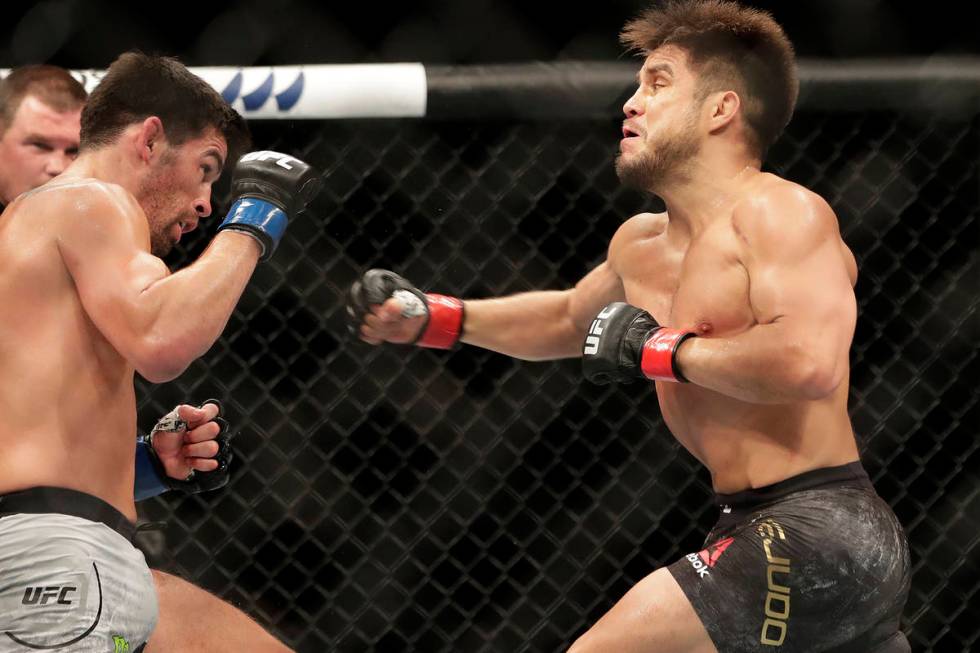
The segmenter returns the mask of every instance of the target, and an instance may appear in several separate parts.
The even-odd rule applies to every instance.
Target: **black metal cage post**
[[[143,516],[169,521],[166,541],[152,561],[187,576],[250,612],[300,651],[561,651],[633,584],[657,567],[698,548],[713,516],[707,475],[664,429],[651,387],[595,386],[581,380],[579,362],[525,363],[467,346],[444,352],[393,346],[372,348],[347,335],[343,294],[367,267],[391,267],[426,289],[476,297],[569,286],[603,259],[610,236],[625,218],[654,206],[654,201],[620,189],[612,169],[619,119],[609,112],[605,117],[534,120],[507,118],[255,123],[257,144],[301,156],[323,170],[326,189],[310,214],[295,221],[272,262],[260,267],[219,343],[175,383],[157,387],[139,384],[143,426],[182,400],[221,396],[238,431],[233,482],[224,490],[200,496],[169,495],[143,504]],[[769,158],[769,168],[822,194],[837,211],[845,239],[859,258],[859,319],[852,354],[852,415],[867,469],[908,530],[915,570],[904,624],[915,651],[970,651],[980,640],[980,468],[978,457],[978,247],[980,243],[980,112],[976,103],[919,99],[913,107],[852,86],[851,105],[821,100],[819,74],[805,77],[803,105]],[[176,255],[176,266],[196,256],[210,236],[206,227]]]

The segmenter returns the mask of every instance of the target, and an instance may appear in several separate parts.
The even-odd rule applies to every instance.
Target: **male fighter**
[[[82,85],[64,68],[48,65],[29,65],[12,70],[0,83],[0,210],[22,193],[38,187],[60,174],[78,155],[81,111],[88,96]],[[137,502],[173,490],[191,494],[224,487],[229,479],[231,455],[227,422],[219,417],[220,403],[211,399],[202,406],[180,405],[176,409],[179,422],[168,416],[160,420],[152,435],[136,440],[134,495]],[[184,580],[159,570],[151,569],[159,606],[159,618],[146,651],[239,651],[246,647],[269,652],[288,650],[262,629],[248,615]]]
[[[290,216],[300,212],[317,188],[316,174],[300,161],[278,153],[256,152],[241,158],[231,181],[237,200],[206,252],[192,266],[171,275],[159,257],[210,212],[210,190],[230,153],[238,153],[249,140],[244,122],[208,85],[173,60],[128,52],[113,64],[81,114],[80,156],[60,178],[14,200],[0,222],[0,297],[10,309],[0,324],[0,367],[11,382],[0,391],[6,421],[0,440],[0,651],[44,648],[83,651],[142,650],[156,619],[156,595],[142,555],[128,543],[134,529],[133,476],[135,417],[134,370],[155,383],[172,379],[211,346],[222,330],[257,261],[271,256]]]
[[[44,184],[63,172],[78,154],[81,111],[88,96],[83,86],[64,69],[48,65],[31,65],[12,70],[0,83],[0,211],[21,194]],[[136,455],[135,497],[138,501],[178,487],[188,492],[215,488],[227,482],[227,462],[212,459],[221,446],[228,446],[223,433],[220,441],[203,448],[214,453],[199,460],[183,459],[175,437],[162,435],[156,438],[156,448],[151,447],[149,438],[139,440]],[[183,405],[177,408],[189,429],[184,431],[188,445],[214,439],[223,428],[221,420],[199,432],[194,430],[216,419],[220,404],[213,402],[212,408]],[[197,476],[193,483],[184,482],[190,470],[213,473],[220,465],[223,469],[219,475],[206,474]],[[180,476],[170,477],[166,472],[167,467]]]
[[[704,548],[646,576],[572,646],[572,652],[759,651],[909,651],[898,624],[910,581],[905,535],[890,508],[875,493],[861,465],[847,410],[849,349],[856,321],[855,260],[841,238],[836,217],[824,199],[802,187],[759,170],[764,154],[790,120],[798,89],[792,45],[770,15],[720,0],[667,2],[625,25],[623,42],[645,54],[635,94],[627,101],[617,171],[624,183],[661,196],[667,206],[665,214],[640,214],[626,221],[612,238],[607,259],[571,289],[475,301],[423,294],[393,272],[371,270],[352,288],[350,311],[363,339],[450,348],[457,340],[528,360],[583,356],[585,377],[597,382],[645,379],[655,383],[665,422],[681,443],[710,470],[721,515]]]

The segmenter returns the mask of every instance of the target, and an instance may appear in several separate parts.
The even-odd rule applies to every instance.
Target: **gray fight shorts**
[[[158,609],[154,585],[143,554],[130,543],[136,527],[120,513],[97,497],[59,488],[35,488],[0,496],[0,653],[27,653],[33,651],[56,651],[60,653],[138,653],[156,625]]]

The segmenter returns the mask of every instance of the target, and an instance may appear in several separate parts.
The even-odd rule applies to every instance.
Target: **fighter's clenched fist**
[[[288,155],[270,151],[256,151],[244,155],[238,161],[233,172],[231,187],[236,200],[224,221],[219,225],[219,230],[228,229],[244,232],[256,239],[262,247],[261,261],[267,260],[271,256],[284,233],[290,218],[295,218],[318,193],[322,183],[316,171],[309,165]]]
[[[360,280],[354,282],[349,292],[347,309],[352,332],[371,344],[387,342],[445,349],[452,347],[461,337],[464,317],[464,306],[462,300],[454,297],[429,293],[423,293],[404,278],[389,270],[373,269],[366,272]]]

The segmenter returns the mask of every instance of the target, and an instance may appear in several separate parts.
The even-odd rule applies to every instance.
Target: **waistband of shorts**
[[[45,514],[52,513],[72,516],[104,524],[131,542],[137,530],[137,526],[110,504],[99,498],[79,491],[64,488],[50,487],[35,487],[0,495],[0,517],[16,514]]]
[[[721,507],[740,508],[766,504],[800,491],[849,485],[859,485],[872,487],[870,479],[860,460],[842,465],[811,470],[764,487],[750,489],[730,494],[715,494],[715,503]]]

